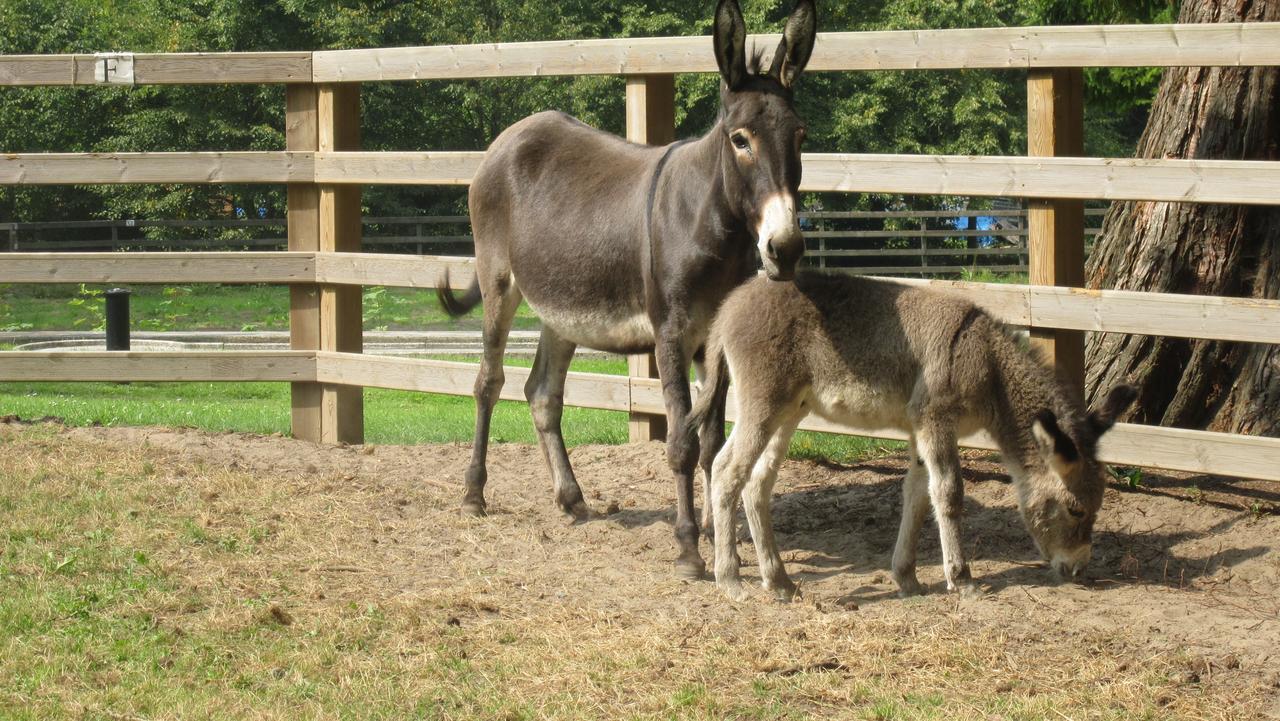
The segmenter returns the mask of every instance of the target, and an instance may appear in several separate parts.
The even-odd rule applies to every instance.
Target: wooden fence
[[[0,56],[0,85],[72,85],[174,83],[285,83],[287,149],[273,152],[7,154],[0,158],[0,184],[181,183],[288,183],[288,248],[286,252],[166,253],[12,253],[2,256],[0,282],[174,283],[255,282],[287,284],[291,289],[291,351],[238,353],[0,353],[0,380],[282,381],[292,383],[293,434],[324,442],[360,442],[363,435],[362,386],[469,395],[476,368],[459,363],[361,355],[360,285],[433,287],[446,267],[460,284],[468,281],[472,260],[454,257],[360,253],[359,195],[362,184],[467,184],[480,159],[480,152],[360,152],[357,100],[360,82],[570,74],[619,74],[626,77],[627,135],[636,142],[669,143],[674,133],[674,73],[715,71],[707,36],[284,53]],[[974,157],[806,153],[803,191],[1020,197],[1027,199],[1031,286],[1007,286],[920,280],[972,299],[1006,321],[1027,327],[1055,364],[1078,382],[1083,376],[1083,331],[1133,333],[1265,343],[1280,343],[1280,301],[1083,290],[1084,200],[1135,200],[1202,203],[1280,204],[1280,163],[1083,158],[1083,68],[1113,66],[1280,66],[1280,23],[1069,27],[820,34],[809,68],[816,71],[1000,68],[1027,72],[1029,151],[1026,157]],[[1107,462],[1280,481],[1280,439],[1122,424],[1104,439],[1099,455]],[[649,358],[633,358],[630,377],[572,373],[565,392],[568,404],[631,413],[633,438],[653,437],[661,431],[662,396]],[[897,437],[884,429],[838,427],[811,417],[802,427],[839,433]],[[509,368],[503,398],[518,399],[527,369]],[[775,47],[777,35],[756,37],[762,47]],[[974,437],[966,443],[991,448],[990,438]]]
[[[1002,273],[1028,273],[1027,212],[1021,208],[959,211],[804,211],[798,214],[807,241],[806,266],[866,275],[953,275],[979,269]],[[210,220],[103,220],[0,223],[0,234],[8,234],[8,251],[205,250],[286,250],[288,241],[282,232],[288,222],[282,218],[229,218]],[[471,255],[474,249],[467,216],[362,217],[362,247],[383,252],[409,252],[417,254]],[[1085,213],[1096,222],[1106,212],[1104,208],[1090,208]],[[146,229],[168,229],[167,237],[147,237]],[[978,218],[990,219],[995,228],[976,228]],[[1100,231],[1094,226],[1085,230],[1086,243]]]

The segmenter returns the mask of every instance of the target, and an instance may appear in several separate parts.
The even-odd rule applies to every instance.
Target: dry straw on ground
[[[11,542],[0,583],[38,610],[34,623],[14,626],[0,668],[0,705],[46,715],[134,718],[246,717],[606,718],[1250,718],[1278,712],[1275,667],[1280,658],[1280,518],[1268,512],[1277,495],[1265,485],[1148,477],[1139,489],[1109,490],[1097,538],[1093,586],[1057,586],[1037,563],[999,468],[980,455],[966,458],[967,538],[988,595],[968,601],[941,593],[936,541],[926,533],[921,577],[934,593],[905,602],[896,598],[887,570],[895,529],[902,458],[887,458],[847,468],[789,461],[783,469],[775,511],[781,546],[804,595],[798,604],[727,603],[710,582],[686,584],[672,578],[671,489],[662,446],[580,447],[571,453],[590,502],[603,517],[570,526],[556,513],[537,449],[503,444],[491,451],[491,517],[478,520],[457,515],[457,482],[470,454],[466,446],[326,448],[280,438],[144,429],[74,429],[0,424],[0,475]],[[90,614],[59,617],[56,598],[96,593]],[[57,568],[70,547],[87,560]],[[126,571],[151,582],[109,582]],[[743,546],[748,578],[754,553]]]

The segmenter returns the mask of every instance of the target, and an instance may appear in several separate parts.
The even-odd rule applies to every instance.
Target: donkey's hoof
[[[462,516],[477,517],[483,517],[487,515],[486,504],[482,501],[464,500],[460,506],[460,513]]]
[[[591,519],[593,514],[589,506],[583,500],[579,500],[571,504],[558,504],[561,510],[565,515],[571,524],[581,523]]]
[[[899,588],[898,597],[904,599],[925,594],[925,589],[914,577],[896,580]]]
[[[675,570],[677,578],[684,580],[701,580],[704,576],[706,568],[705,563],[701,557],[696,555],[685,555],[677,559],[675,563]]]
[[[949,590],[955,593],[963,600],[975,600],[980,599],[986,596],[986,592],[984,588],[975,582],[971,581],[966,581],[956,585],[955,587]]]

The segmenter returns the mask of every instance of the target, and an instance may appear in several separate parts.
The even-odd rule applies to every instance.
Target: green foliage
[[[186,317],[185,311],[187,298],[192,295],[193,289],[189,286],[166,286],[161,289],[162,300],[155,304],[153,311],[145,316],[136,320],[138,327],[152,331],[167,331],[176,329]]]
[[[126,49],[138,52],[297,50],[608,37],[707,34],[710,29],[711,2],[569,0],[554,4],[528,0],[451,0],[447,2],[364,0],[8,0],[0,5],[0,53],[63,53]],[[280,86],[213,85],[122,88],[21,88],[0,92],[0,151],[274,150],[283,148],[283,90]],[[1025,145],[1025,89],[1017,71],[814,73],[807,76],[797,98],[810,126],[811,151],[975,154],[1018,154]],[[560,109],[614,133],[624,130],[623,80],[610,76],[365,84],[362,94],[362,143],[371,150],[482,149],[511,122],[539,110]],[[979,27],[1054,23],[1147,22],[1171,20],[1176,8],[1165,0],[981,0],[887,0],[883,3],[822,3],[821,27],[827,31]],[[79,218],[227,218],[237,208],[279,218],[285,205],[281,186],[83,186],[7,187],[0,190],[0,218],[22,221]],[[1145,118],[1159,73],[1149,68],[1090,71],[1087,144],[1093,154],[1122,155],[1130,152]],[[465,212],[465,194],[458,188],[372,186],[364,192],[365,211],[374,215]],[[677,133],[686,136],[704,132],[715,120],[719,83],[714,75],[681,75],[677,81]],[[744,10],[750,28],[774,31],[791,8],[791,0],[746,0]],[[827,209],[889,207],[901,198],[842,196],[825,201]],[[148,237],[168,237],[165,229],[148,229]]]
[[[66,302],[67,306],[74,310],[77,315],[72,324],[78,328],[87,327],[88,330],[102,331],[105,326],[104,291],[80,283],[77,294]]]
[[[29,322],[19,322],[13,311],[12,305],[6,298],[9,285],[0,285],[0,332],[10,332],[14,331],[29,330],[34,326]]]

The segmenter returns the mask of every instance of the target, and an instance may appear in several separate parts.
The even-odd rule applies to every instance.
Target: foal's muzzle
[[[1071,581],[1079,581],[1083,579],[1085,570],[1091,558],[1091,547],[1088,543],[1068,551],[1055,554],[1051,562],[1053,569],[1061,579]]]

